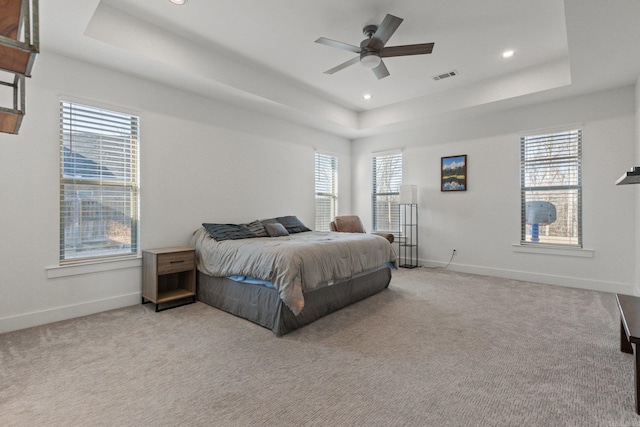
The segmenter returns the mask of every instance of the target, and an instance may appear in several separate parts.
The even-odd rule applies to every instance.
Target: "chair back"
[[[343,232],[356,233],[366,233],[362,222],[357,215],[345,215],[343,216],[336,216],[334,221],[330,222],[330,227],[331,231]],[[372,234],[380,235],[389,241],[389,243],[393,243],[395,239],[394,235],[390,233],[378,232],[373,232]]]
[[[362,222],[357,215],[345,215],[343,216],[336,216],[334,221],[335,225],[335,231],[341,232],[362,233],[366,233]]]

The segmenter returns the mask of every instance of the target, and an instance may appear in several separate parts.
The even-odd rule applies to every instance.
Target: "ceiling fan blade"
[[[403,21],[403,19],[389,14],[387,14],[383,21],[371,38],[367,46],[369,48],[377,51],[381,50],[391,37]]]
[[[381,61],[379,65],[376,67],[372,69],[372,70],[376,76],[379,80],[386,77],[390,75],[390,74],[384,63],[384,62]]]
[[[357,63],[360,61],[360,57],[358,56],[337,66],[331,69],[324,72],[326,74],[334,74],[334,73],[343,69],[349,66]]]
[[[315,42],[321,44],[342,49],[356,53],[361,53],[361,48],[356,46],[341,42],[329,39],[323,37],[319,37]]]
[[[383,48],[379,55],[382,57],[392,57],[414,55],[427,54],[431,54],[435,43],[425,43],[423,44],[406,45],[387,47]]]

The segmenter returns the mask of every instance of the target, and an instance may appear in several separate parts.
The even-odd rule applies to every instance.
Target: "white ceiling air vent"
[[[435,76],[431,77],[436,81],[441,80],[447,78],[456,76],[459,73],[455,70],[449,72]]]

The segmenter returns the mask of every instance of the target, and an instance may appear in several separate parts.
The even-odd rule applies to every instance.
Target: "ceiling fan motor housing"
[[[378,28],[378,26],[376,25],[370,24],[372,25],[368,25],[363,28],[363,33],[367,38],[371,38]]]

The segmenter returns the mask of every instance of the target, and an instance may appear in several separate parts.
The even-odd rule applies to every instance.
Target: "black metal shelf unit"
[[[399,246],[399,267],[412,268],[418,267],[418,204],[399,204],[400,229]]]

